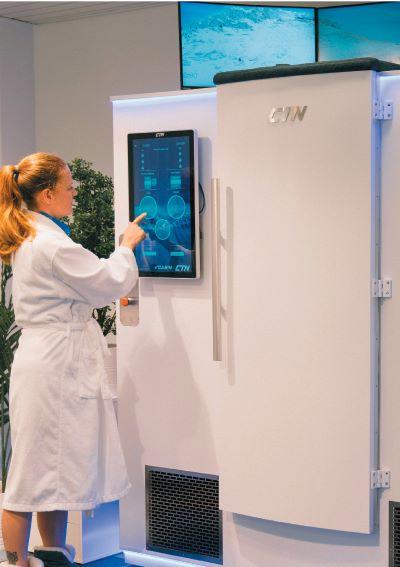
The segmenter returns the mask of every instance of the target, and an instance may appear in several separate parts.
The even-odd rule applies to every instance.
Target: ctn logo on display
[[[269,116],[269,123],[285,123],[289,121],[296,121],[294,120],[302,121],[306,113],[308,106],[286,106],[282,107],[277,107],[272,109]]]

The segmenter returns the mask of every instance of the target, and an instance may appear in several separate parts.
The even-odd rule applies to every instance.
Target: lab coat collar
[[[59,234],[61,234],[69,238],[62,228],[59,226],[49,218],[42,214],[35,211],[29,210],[31,209],[26,209],[27,213],[29,214],[40,230],[50,231]]]

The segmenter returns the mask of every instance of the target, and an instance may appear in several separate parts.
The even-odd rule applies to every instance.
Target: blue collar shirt
[[[71,229],[70,228],[67,224],[55,217],[43,211],[37,211],[40,213],[44,215],[50,219],[54,222],[69,236],[70,236]]]

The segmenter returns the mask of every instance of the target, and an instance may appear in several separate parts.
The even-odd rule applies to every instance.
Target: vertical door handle
[[[212,180],[211,187],[212,209],[212,298],[213,335],[213,361],[222,361],[221,326],[221,274],[220,233],[220,180],[216,178]]]

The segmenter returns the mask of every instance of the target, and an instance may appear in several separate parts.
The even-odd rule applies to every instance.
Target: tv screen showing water
[[[336,8],[326,8],[318,10],[319,28],[319,61],[349,59],[363,57],[372,57],[400,64],[400,1],[388,3],[340,7]]]
[[[140,276],[191,278],[196,277],[196,218],[195,199],[197,194],[195,190],[194,130],[128,134],[130,221],[144,212],[148,213],[140,225],[147,234],[147,238],[134,249]]]
[[[313,8],[254,6],[232,5],[189,2],[180,2],[180,22],[182,87],[206,87],[214,85],[213,78],[216,73],[220,72],[271,66],[278,64],[298,64],[315,62],[315,17]]]

